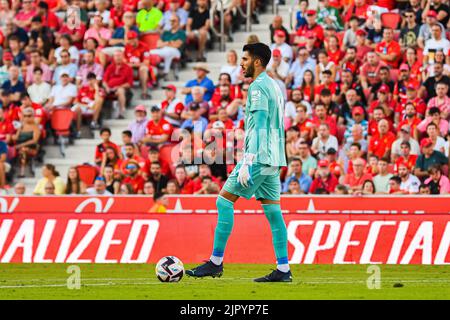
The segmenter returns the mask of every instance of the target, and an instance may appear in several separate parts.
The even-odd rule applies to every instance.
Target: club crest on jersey
[[[252,101],[256,101],[260,100],[261,96],[261,91],[259,90],[253,90],[251,93],[251,99]]]

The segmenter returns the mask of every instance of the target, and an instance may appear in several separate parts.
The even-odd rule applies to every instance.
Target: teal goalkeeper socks
[[[277,260],[277,264],[283,273],[285,269],[289,270],[288,262],[287,241],[287,232],[285,223],[282,214],[281,209],[279,204],[262,204],[263,209],[266,216],[270,224],[274,249]]]
[[[216,264],[220,264],[222,262],[225,249],[227,242],[232,230],[234,222],[234,203],[226,199],[219,195],[216,202],[218,213],[218,220],[215,231],[213,252],[211,260]]]

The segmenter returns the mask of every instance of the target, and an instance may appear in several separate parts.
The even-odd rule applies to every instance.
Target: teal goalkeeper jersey
[[[276,82],[264,72],[253,81],[249,88],[245,112],[245,140],[244,153],[250,150],[257,150],[256,163],[274,166],[286,166],[285,149],[284,112],[284,98],[281,90]],[[266,123],[266,127],[261,130],[257,129],[253,113],[258,110],[262,110],[268,112],[268,118]],[[259,135],[260,144],[257,148],[257,135]]]

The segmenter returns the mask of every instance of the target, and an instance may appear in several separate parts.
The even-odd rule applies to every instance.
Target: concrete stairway
[[[45,163],[49,163],[54,164],[64,180],[67,178],[68,169],[72,166],[88,162],[93,164],[95,150],[95,146],[100,142],[99,137],[99,132],[96,130],[94,138],[84,138],[76,140],[74,144],[67,147],[66,152],[66,158],[62,157],[59,151],[59,147],[55,145],[45,145],[46,155],[44,159]],[[168,84],[174,84],[178,89],[182,88],[187,81],[193,78],[194,74],[192,70],[195,63],[188,63],[187,67],[179,72],[179,81],[170,81],[173,76],[169,75],[169,82],[161,81],[159,87],[151,92],[152,100],[140,100],[140,89],[133,89],[134,97],[131,104],[131,108],[127,109],[124,120],[109,119],[104,121],[104,126],[109,127],[112,131],[112,141],[121,144],[121,132],[126,129],[132,118],[134,118],[133,107],[139,104],[143,104],[148,108],[161,102],[164,98],[164,91],[160,88]],[[251,32],[245,32],[245,25],[242,26],[240,31],[233,34],[233,42],[226,42],[226,50],[235,49],[239,55],[247,39],[250,34],[256,34],[259,38],[261,42],[270,44],[270,37],[269,26],[274,16],[270,7],[268,12],[259,16],[260,24],[253,24]],[[226,61],[226,52],[220,52],[216,46],[212,51],[206,52],[207,62],[211,71],[208,77],[216,83],[222,66]],[[31,194],[38,179],[41,179],[41,167],[36,167],[36,177],[19,179],[27,188],[27,194]],[[283,16],[284,24],[288,29],[289,19],[289,5],[279,6],[279,14]],[[178,97],[184,101],[184,97],[179,93]]]

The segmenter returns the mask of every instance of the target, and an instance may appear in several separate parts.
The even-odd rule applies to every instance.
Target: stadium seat
[[[70,135],[70,127],[72,122],[74,118],[74,113],[69,109],[57,109],[52,112],[51,118],[51,126],[59,143],[61,155],[65,158],[65,143],[67,142]]]
[[[98,173],[97,168],[93,166],[86,164],[82,164],[84,165],[79,165],[75,168],[78,172],[81,181],[85,183],[87,187],[92,186]]]
[[[179,152],[173,152],[174,147],[179,148],[179,145],[172,144],[169,144],[162,146],[159,151],[159,158],[161,162],[163,162],[167,163],[170,167],[173,176],[175,173],[175,168],[174,164],[178,162],[179,158]]]
[[[381,20],[383,27],[386,27],[391,28],[395,30],[398,26],[401,21],[401,16],[397,13],[392,12],[389,12],[381,14]]]

